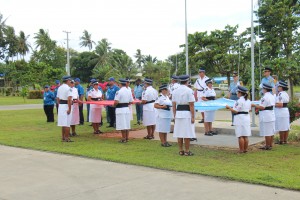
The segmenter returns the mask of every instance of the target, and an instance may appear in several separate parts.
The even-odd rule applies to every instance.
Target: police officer
[[[127,77],[126,79],[127,83],[126,81],[126,87],[128,90],[132,95],[133,98],[133,93],[134,93],[130,86],[130,78]],[[133,120],[133,113],[132,106],[133,105],[129,104],[129,109],[131,114],[130,115],[130,120]]]
[[[116,93],[120,88],[115,84],[115,80],[112,76],[111,78],[110,76],[107,89],[106,94],[106,99],[109,100],[114,100],[115,98]],[[115,107],[113,106],[107,106],[108,115],[109,119],[109,126],[107,128],[111,127],[115,127],[116,118]]]
[[[212,122],[214,121],[215,115],[215,111],[205,111],[204,118],[205,136],[210,136],[217,135],[217,133],[212,131]],[[203,93],[202,100],[204,101],[215,100],[216,94],[212,86],[213,86],[212,81],[211,79],[207,79],[205,82],[207,86],[205,89]]]
[[[273,77],[271,76],[272,70],[270,67],[265,67],[264,70],[264,78],[262,78],[261,83],[259,86],[261,90],[260,93],[262,96],[263,94],[263,84],[265,83],[271,86],[272,87],[272,91],[274,95],[275,93],[275,81]]]
[[[144,83],[145,91],[144,91],[142,96],[143,112],[143,125],[147,127],[147,136],[144,137],[144,139],[154,139],[154,135],[156,120],[156,115],[154,105],[154,103],[158,96],[158,93],[152,86],[153,81],[151,79],[147,78],[145,78]]]
[[[79,108],[80,124],[81,125],[85,124],[84,123],[83,107],[83,104],[81,102],[83,102],[84,93],[84,89],[81,85],[80,82],[82,81],[78,78],[76,78],[74,79],[75,83],[75,87],[78,91],[79,97],[80,102],[78,103]]]
[[[275,112],[275,119],[276,117],[275,124],[275,132],[279,132],[280,138],[278,145],[279,144],[287,144],[287,142],[290,126],[290,114],[287,105],[289,102],[289,96],[286,91],[288,90],[288,85],[287,83],[283,81],[279,81],[278,84],[278,92],[279,92],[276,97]]]
[[[74,142],[69,138],[70,132],[71,113],[72,97],[71,93],[72,89],[69,86],[71,78],[70,76],[65,76],[61,79],[63,79],[63,84],[58,88],[57,95],[57,103],[59,104],[58,109],[58,126],[61,126],[62,128],[62,141],[65,142]]]
[[[89,119],[92,124],[94,130],[94,134],[100,134],[102,133],[99,128],[100,126],[102,115],[101,117],[102,109],[102,105],[95,104],[91,104],[90,106]],[[92,84],[93,84],[93,89],[90,90],[88,94],[88,101],[99,101],[103,100],[103,95],[102,90],[99,89],[99,84],[97,80],[94,80]]]
[[[141,79],[137,79],[134,87],[134,95],[135,99],[141,100],[142,99],[142,95],[143,91],[144,91],[143,86],[141,83]],[[141,103],[137,103],[135,104],[136,110],[137,124],[140,125],[140,122],[143,121],[143,105]]]
[[[275,102],[275,98],[272,92],[273,87],[270,84],[264,83],[262,85],[263,90],[262,90],[264,95],[263,96],[260,101],[259,105],[252,104],[252,107],[254,107],[260,110],[259,112],[260,126],[260,135],[265,137],[265,141],[266,145],[265,146],[260,148],[260,149],[267,150],[271,150],[272,148],[273,142],[273,138],[275,131],[275,115],[274,110]]]
[[[171,100],[172,98],[172,93],[181,85],[179,84],[178,83],[178,77],[174,75],[172,75],[171,78],[171,84],[169,86],[169,94],[170,92],[169,96]]]
[[[56,107],[57,113],[58,115],[58,108],[59,104],[57,102],[57,92],[60,85],[60,81],[58,80],[55,81],[55,87],[54,92]]]
[[[93,89],[93,82],[97,80],[95,79],[90,79],[90,83],[87,85],[86,92],[86,97],[85,95],[86,102],[88,99],[88,97],[89,91]],[[87,122],[89,122],[89,116],[90,108],[90,104],[87,104]]]
[[[229,98],[232,100],[238,100],[237,93],[237,87],[240,85],[239,80],[238,74],[237,72],[233,72],[233,80],[230,84],[229,89]],[[233,126],[234,118],[234,113],[232,113],[232,125],[230,126]]]
[[[44,107],[44,111],[46,115],[47,119],[47,122],[54,122],[54,113],[53,113],[55,98],[54,93],[49,90],[49,85],[47,85],[44,87],[43,102],[44,106],[42,107]]]
[[[168,147],[173,146],[167,142],[167,134],[170,133],[172,114],[172,112],[170,108],[172,107],[172,103],[168,96],[169,95],[168,86],[167,84],[162,84],[159,88],[160,95],[159,96],[155,102],[154,106],[157,110],[156,130],[159,134],[159,135],[161,142],[161,146],[164,147]]]
[[[79,106],[79,102],[81,101],[79,98],[79,94],[77,88],[75,86],[75,81],[73,80],[71,80],[69,85],[72,91],[71,92],[72,98],[71,115],[71,122],[70,124],[71,128],[71,132],[70,136],[77,136],[76,130],[76,124],[77,126],[80,122]]]
[[[249,99],[248,98],[248,89],[239,85],[236,89],[238,99],[234,105],[233,109],[227,105],[226,108],[230,110],[234,115],[235,134],[238,139],[239,147],[239,153],[246,153],[248,149],[248,136],[251,136],[250,118],[249,111],[251,108],[251,103]]]
[[[133,99],[131,91],[129,91],[126,87],[127,80],[125,79],[120,79],[119,81],[121,85],[122,86],[120,90],[116,92],[114,100],[114,105],[116,108],[115,113],[116,111],[116,130],[121,130],[122,135],[122,139],[118,142],[123,143],[124,143],[128,142],[129,138],[129,130],[131,129],[130,120],[130,114],[131,114],[128,106],[133,102]]]
[[[197,101],[199,102],[203,100],[202,99],[203,93],[207,86],[205,82],[208,78],[209,79],[205,74],[205,70],[204,68],[200,68],[199,71],[199,77],[194,84],[196,100]],[[199,121],[199,123],[204,123],[204,112],[202,111],[200,111],[202,116],[202,120]]]
[[[195,128],[194,124],[195,120],[195,111],[194,106],[195,98],[191,89],[187,87],[189,79],[189,75],[183,75],[178,77],[180,81],[180,85],[174,92],[172,98],[173,113],[175,117],[174,133],[173,137],[177,138],[179,147],[179,155],[191,156],[194,154],[190,150],[190,138],[195,138]],[[185,152],[183,149],[183,140],[185,144]]]

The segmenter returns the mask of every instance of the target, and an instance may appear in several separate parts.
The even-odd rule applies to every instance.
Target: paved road
[[[97,200],[102,199],[109,200],[113,199],[156,200],[165,199],[180,200],[184,199],[225,200],[263,200],[267,199],[274,200],[280,200],[284,199],[293,200],[300,200],[300,192],[285,190],[281,189],[217,179],[204,176],[180,173],[115,163],[91,159],[23,149],[3,146],[0,146],[0,200],[77,200],[81,199],[88,200]]]

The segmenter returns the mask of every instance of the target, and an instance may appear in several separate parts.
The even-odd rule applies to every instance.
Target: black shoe
[[[190,138],[190,141],[197,141],[197,138]]]
[[[203,119],[198,122],[200,123],[204,123],[204,120]]]
[[[232,123],[231,126],[234,126]]]
[[[203,135],[208,136],[212,136],[214,135],[210,132],[207,132]]]
[[[218,133],[216,132],[211,131],[209,132],[213,135],[218,135]]]
[[[105,128],[111,128],[115,127],[110,125]]]

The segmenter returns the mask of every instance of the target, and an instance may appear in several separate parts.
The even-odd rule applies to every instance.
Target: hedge
[[[43,99],[43,91],[39,90],[30,90],[28,94],[28,99]]]

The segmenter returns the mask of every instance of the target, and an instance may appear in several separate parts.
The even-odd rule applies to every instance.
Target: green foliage
[[[28,94],[28,99],[43,99],[43,92],[40,90],[30,90]]]
[[[23,86],[20,94],[23,98],[24,102],[25,102],[26,97],[28,96],[28,92],[29,92],[28,86]]]
[[[300,118],[300,109],[299,102],[295,100],[292,100],[294,101],[290,101],[288,104],[288,107],[290,115],[290,123],[291,123]]]

